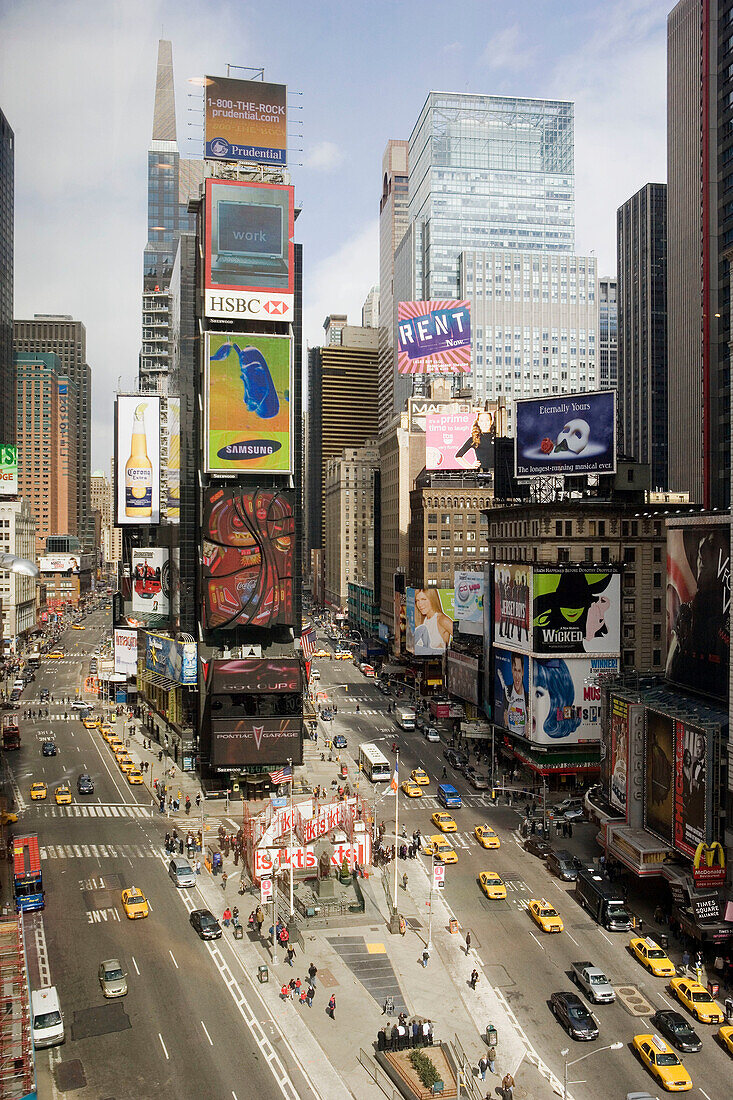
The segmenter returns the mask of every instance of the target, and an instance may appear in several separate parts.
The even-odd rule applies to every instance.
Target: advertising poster
[[[616,390],[523,400],[515,402],[515,475],[519,478],[553,475],[611,474],[616,472]]]
[[[610,700],[610,752],[607,757],[609,777],[608,789],[610,802],[613,807],[625,813],[628,799],[629,720],[629,703],[625,700],[611,695]]]
[[[673,842],[674,780],[674,724],[672,719],[666,715],[647,709],[646,715],[645,766],[645,808],[644,819],[646,827],[671,846]]]
[[[693,859],[699,844],[707,841],[707,795],[708,739],[705,730],[675,721],[675,811],[674,844],[676,849]]]
[[[49,554],[42,556],[39,560],[39,568],[41,573],[69,573],[78,574],[80,571],[80,557],[76,555],[61,553],[59,554]]]
[[[449,693],[477,706],[479,702],[478,693],[479,669],[479,660],[475,658],[449,650],[447,654],[447,684]]]
[[[114,672],[131,678],[137,674],[137,655],[138,651],[137,634],[136,630],[114,629]]]
[[[132,550],[132,611],[136,614],[168,616],[170,608],[170,570],[168,550],[163,548],[149,548]]]
[[[214,767],[233,768],[256,765],[281,764],[292,758],[294,764],[300,763],[302,754],[302,718],[265,718],[211,719],[211,762]]]
[[[470,302],[466,300],[434,300],[436,301],[399,302],[397,330],[398,350],[398,372],[402,374],[449,374],[470,372],[471,366],[471,339]]]
[[[529,686],[529,658],[522,654],[494,649],[494,722],[517,736],[527,737],[530,719]]]
[[[491,659],[492,647],[491,642],[493,630],[491,599],[486,594],[483,603],[483,689],[482,708],[487,718],[492,718],[493,698],[493,684],[491,674]],[[491,566],[485,566],[484,571],[484,594],[490,593],[493,575]]]
[[[116,442],[115,471],[117,490],[116,526],[153,525],[160,523],[160,397],[148,394],[118,396],[116,404]]]
[[[299,693],[302,689],[302,678],[300,661],[296,658],[241,658],[243,659],[217,660],[213,661],[212,680],[212,694],[251,693]]]
[[[293,322],[294,316],[294,189],[288,185],[212,179],[206,179],[206,206],[204,311],[206,316],[233,319]]]
[[[494,643],[502,647],[508,645],[527,652],[531,649],[530,618],[531,588],[531,565],[524,563],[497,563],[494,567]]]
[[[478,408],[467,413],[441,413],[429,414],[426,418],[426,469],[454,471],[463,469],[479,471],[493,475],[496,431],[496,405],[485,409]]]
[[[250,490],[211,488],[205,493],[202,564],[203,614],[205,629],[232,629],[244,625],[271,627],[277,624],[293,626],[293,585],[294,517],[292,496],[272,489]]]
[[[404,593],[398,592],[394,592],[394,652],[398,657],[406,648],[406,598]]]
[[[454,615],[454,590],[433,588],[425,589],[406,588],[406,649],[417,656],[441,655],[452,638]]]
[[[533,620],[534,652],[542,654],[571,654],[590,653],[614,655],[620,653],[620,575],[611,568],[588,566],[567,564],[554,568],[533,565]]]
[[[146,633],[145,638],[146,649],[145,656],[145,666],[147,670],[153,672],[184,685],[197,685],[197,642],[181,642],[160,634]]]
[[[290,405],[291,375],[291,339],[287,337],[224,333],[208,333],[206,337],[207,361],[205,400],[205,459],[207,472],[242,471],[264,471],[286,474],[291,471]]]
[[[18,472],[17,445],[0,444],[0,496],[13,496],[18,494]]]
[[[532,658],[532,707],[530,740],[537,744],[577,745],[601,742],[601,691],[596,681],[598,672],[618,672],[618,659],[576,659],[566,660],[559,658],[540,659]],[[595,667],[600,662],[602,668]]]
[[[459,625],[459,629],[462,633],[475,635],[481,637],[483,630],[484,581],[484,572],[460,571],[454,571],[454,617]]]
[[[167,419],[168,459],[165,474],[166,488],[165,511],[167,520],[171,523],[180,523],[180,397],[168,397],[167,402]]]
[[[287,110],[285,85],[224,77],[206,76],[205,81],[205,159],[236,161],[285,166],[287,162]]]
[[[449,401],[435,401],[429,398],[421,396],[413,397],[408,398],[407,404],[409,421],[409,432],[426,434],[428,416],[443,414],[464,414],[470,417],[472,412],[472,404]]]
[[[681,686],[705,693],[727,704],[728,694],[730,639],[730,530],[727,524],[695,525],[669,528],[667,532],[667,617],[668,649],[666,667],[667,678]]]

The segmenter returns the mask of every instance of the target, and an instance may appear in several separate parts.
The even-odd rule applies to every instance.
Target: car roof
[[[572,991],[560,991],[553,994],[554,997],[561,998],[568,1003],[575,1003],[585,1008],[585,1006],[582,1000],[578,995],[578,994]]]
[[[107,969],[121,968],[121,963],[119,959],[115,958],[109,958],[111,959],[101,960],[103,961],[99,964]]]

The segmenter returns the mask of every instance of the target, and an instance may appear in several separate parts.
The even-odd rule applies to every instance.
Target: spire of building
[[[159,39],[152,137],[153,141],[176,141],[176,130],[175,107],[172,54],[172,45],[171,41]]]

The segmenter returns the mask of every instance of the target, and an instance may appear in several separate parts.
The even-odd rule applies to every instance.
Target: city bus
[[[45,908],[45,897],[43,888],[40,855],[37,834],[15,837],[13,841],[13,873],[16,912],[41,909]]]
[[[373,782],[390,781],[392,770],[390,763],[376,745],[368,743],[360,745],[359,760],[359,769]]]

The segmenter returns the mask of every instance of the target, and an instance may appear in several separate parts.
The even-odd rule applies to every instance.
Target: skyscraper
[[[379,428],[382,432],[393,416],[395,355],[394,350],[397,310],[394,294],[395,253],[408,225],[409,182],[408,177],[408,141],[391,139],[388,143],[383,155],[382,168],[382,184],[379,209],[379,252],[380,277],[378,306],[379,314],[379,375],[378,394]]]
[[[618,324],[619,383],[618,388],[619,414],[619,448],[626,456],[651,465],[652,488],[667,489],[667,185],[650,183],[643,187],[620,207],[617,212]]]
[[[13,329],[14,229],[14,134],[2,111],[0,109],[0,444],[13,444],[15,440],[15,385],[13,359]]]
[[[33,320],[15,320],[14,325],[14,345],[16,353],[55,353],[60,361],[60,374],[67,377],[70,383],[69,392],[76,405],[70,413],[70,421],[74,426],[75,438],[70,443],[75,449],[75,471],[74,476],[76,500],[68,531],[79,537],[84,550],[92,550],[94,541],[94,525],[90,502],[91,456],[91,371],[86,359],[86,330],[84,324],[68,315],[35,314]]]
[[[168,389],[170,358],[170,287],[178,239],[181,233],[195,231],[195,215],[188,212],[189,197],[198,198],[198,188],[204,177],[204,161],[181,159],[177,144],[172,54],[171,41],[159,40],[152,136],[147,158],[148,198],[148,223],[144,262],[142,317],[142,347],[139,372],[140,389],[144,391],[166,393]]]
[[[601,389],[616,389],[618,378],[618,288],[617,278],[612,276],[603,276],[598,279],[598,297],[599,311],[598,334],[598,384]]]
[[[668,267],[669,489],[690,491],[692,500],[707,507],[726,507],[730,499],[730,265],[726,253],[733,241],[733,160],[733,67],[731,63],[731,24],[733,0],[679,0],[668,17],[668,119]]]

